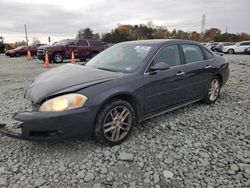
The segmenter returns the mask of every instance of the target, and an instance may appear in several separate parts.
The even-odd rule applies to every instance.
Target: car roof
[[[187,43],[199,44],[200,46],[200,43],[193,41],[189,40],[175,39],[149,39],[147,40],[143,40],[127,41],[122,43],[126,43],[131,44],[152,45],[159,45],[171,43],[180,43],[178,42]]]

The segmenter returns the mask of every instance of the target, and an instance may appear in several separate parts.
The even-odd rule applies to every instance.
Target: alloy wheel
[[[55,57],[55,61],[58,62],[62,62],[63,57],[62,56],[61,54],[56,54]]]
[[[210,83],[208,92],[209,100],[211,101],[215,101],[217,98],[219,94],[220,89],[220,85],[218,80],[217,79],[213,79]]]
[[[104,121],[103,128],[104,136],[110,141],[119,141],[123,139],[128,133],[131,128],[132,124],[132,115],[130,111],[127,107],[123,106],[119,106],[110,110],[108,114],[106,116]]]

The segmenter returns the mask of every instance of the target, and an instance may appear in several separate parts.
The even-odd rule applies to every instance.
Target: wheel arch
[[[111,96],[104,100],[104,102],[99,106],[101,106],[98,110],[97,114],[99,114],[99,113],[107,103],[111,101],[116,99],[120,99],[125,101],[131,104],[135,112],[136,120],[136,122],[140,122],[142,118],[141,119],[140,106],[138,99],[136,97],[129,93],[125,93],[125,92],[123,93],[118,93]]]
[[[55,51],[52,53],[52,58],[54,58],[54,55],[57,53],[61,53],[64,59],[65,57],[65,53],[63,51],[59,50]]]
[[[221,88],[223,84],[223,78],[221,74],[219,73],[218,73],[214,75],[214,77],[218,77],[219,78],[220,86]]]
[[[229,48],[227,51],[228,54],[230,50],[232,50],[234,55],[235,51],[233,48]]]

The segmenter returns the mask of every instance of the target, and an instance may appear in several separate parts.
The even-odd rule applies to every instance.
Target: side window
[[[102,42],[100,41],[93,40],[91,41],[90,39],[89,43],[93,46],[103,46]]]
[[[165,47],[162,49],[160,51],[156,56],[154,60],[154,65],[158,63],[162,62],[166,63],[171,67],[178,65],[182,64],[181,63],[179,49],[177,45],[172,45]]]
[[[206,57],[206,59],[212,59],[213,58],[213,54],[207,50],[203,48],[204,53]]]
[[[68,44],[68,45],[73,46],[77,45],[76,44],[74,41],[70,41]]]
[[[86,40],[79,40],[77,44],[79,46],[88,46],[88,44]]]
[[[245,43],[241,43],[240,46],[245,46],[250,45],[250,42],[243,42]]]
[[[199,46],[191,44],[182,44],[181,46],[183,51],[186,62],[187,63],[197,62],[205,60],[204,59],[203,54]]]

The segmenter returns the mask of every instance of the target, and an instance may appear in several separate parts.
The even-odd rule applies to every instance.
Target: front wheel
[[[209,82],[206,92],[204,100],[205,103],[210,104],[215,102],[218,98],[220,94],[220,89],[221,87],[219,78],[217,76],[215,77]]]
[[[233,49],[229,49],[228,52],[228,54],[232,55],[233,53],[234,55],[234,50]]]
[[[62,53],[58,52],[54,54],[53,57],[53,62],[58,63],[62,63],[63,61],[63,57]]]
[[[133,108],[130,103],[127,102],[123,100],[117,99],[118,100],[113,100],[105,105],[99,113],[97,117],[96,123],[94,131],[94,136],[97,142],[102,143],[100,144],[116,145],[122,143],[129,135],[132,130],[132,129],[136,122],[135,119],[135,113]]]

